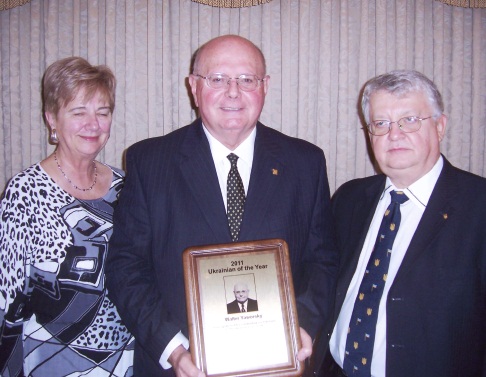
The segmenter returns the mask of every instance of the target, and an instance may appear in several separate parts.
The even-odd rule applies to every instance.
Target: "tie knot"
[[[402,191],[391,191],[390,193],[391,197],[391,201],[397,203],[402,204],[406,202],[409,199],[406,194]]]
[[[230,153],[227,157],[230,162],[232,167],[235,167],[238,159],[239,158],[236,154],[232,153]]]

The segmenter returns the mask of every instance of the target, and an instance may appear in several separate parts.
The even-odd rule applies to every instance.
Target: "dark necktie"
[[[390,191],[391,202],[386,211],[380,226],[376,241],[364,274],[355,303],[349,326],[346,344],[343,369],[348,376],[371,376],[370,372],[379,306],[386,280],[394,241],[401,221],[400,205],[407,201],[408,197],[401,191]]]
[[[241,304],[241,312],[246,312],[245,309],[244,304]]]
[[[234,242],[238,241],[239,232],[244,210],[245,196],[245,192],[242,180],[237,168],[237,164],[238,156],[232,153],[227,156],[231,164],[231,168],[227,180],[227,215],[232,239]]]

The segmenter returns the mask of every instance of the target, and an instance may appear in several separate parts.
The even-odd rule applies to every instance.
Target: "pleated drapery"
[[[0,191],[11,176],[52,152],[41,111],[40,82],[45,68],[57,59],[73,55],[82,56],[94,64],[106,64],[112,68],[118,80],[116,104],[111,138],[98,159],[121,168],[124,150],[138,140],[165,134],[191,122],[196,115],[191,103],[187,82],[192,54],[199,45],[216,36],[229,33],[242,35],[261,47],[266,57],[270,88],[261,118],[262,122],[287,134],[308,140],[324,149],[327,158],[331,191],[349,179],[375,174],[358,111],[359,90],[370,77],[395,69],[418,69],[435,81],[443,95],[449,123],[441,151],[454,165],[486,177],[485,136],[486,118],[486,9],[453,7],[437,1],[419,0],[274,0],[262,5],[242,8],[217,8],[187,0],[176,1],[168,0],[121,1],[109,0],[32,0],[25,5],[0,12]]]

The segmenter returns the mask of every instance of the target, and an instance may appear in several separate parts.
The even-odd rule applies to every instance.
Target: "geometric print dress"
[[[94,200],[78,200],[60,188],[38,163],[13,177],[8,184],[0,203],[0,376],[7,377],[17,376],[52,377],[63,376],[124,377],[132,376],[134,340],[122,322],[113,303],[108,298],[104,278],[104,273],[109,241],[113,230],[113,211],[123,184],[123,171],[111,167],[113,177],[110,189],[104,197]]]

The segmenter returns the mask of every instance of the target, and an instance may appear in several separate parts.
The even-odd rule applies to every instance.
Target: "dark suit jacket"
[[[486,376],[486,179],[455,168],[444,158],[444,166],[425,210],[387,297],[387,336],[386,375],[392,377],[426,376],[430,377],[466,376]],[[385,177],[381,175],[347,182],[333,196],[333,207],[338,245],[341,252],[340,270],[336,296],[335,320],[336,320],[355,270],[362,247],[379,198],[384,189]]]
[[[240,313],[241,311],[241,307],[237,300],[235,298],[235,300],[227,304],[227,313],[229,314]],[[249,298],[247,300],[247,312],[259,311],[258,310],[258,304],[257,300],[256,300]]]
[[[182,251],[191,246],[224,243],[232,243],[225,209],[210,148],[199,119],[192,124],[164,136],[142,141],[129,148],[126,155],[127,177],[114,216],[114,233],[111,239],[106,272],[108,291],[128,328],[136,337],[134,369],[137,376],[173,375],[173,370],[163,372],[158,361],[169,341],[181,330],[187,338],[188,332],[182,262]],[[300,325],[313,335],[319,325],[318,313],[323,317],[330,316],[338,264],[332,236],[329,192],[324,154],[321,149],[305,141],[291,138],[258,123],[255,143],[253,164],[239,239],[241,241],[282,238],[288,243],[292,272],[296,294],[300,296],[298,309]]]

